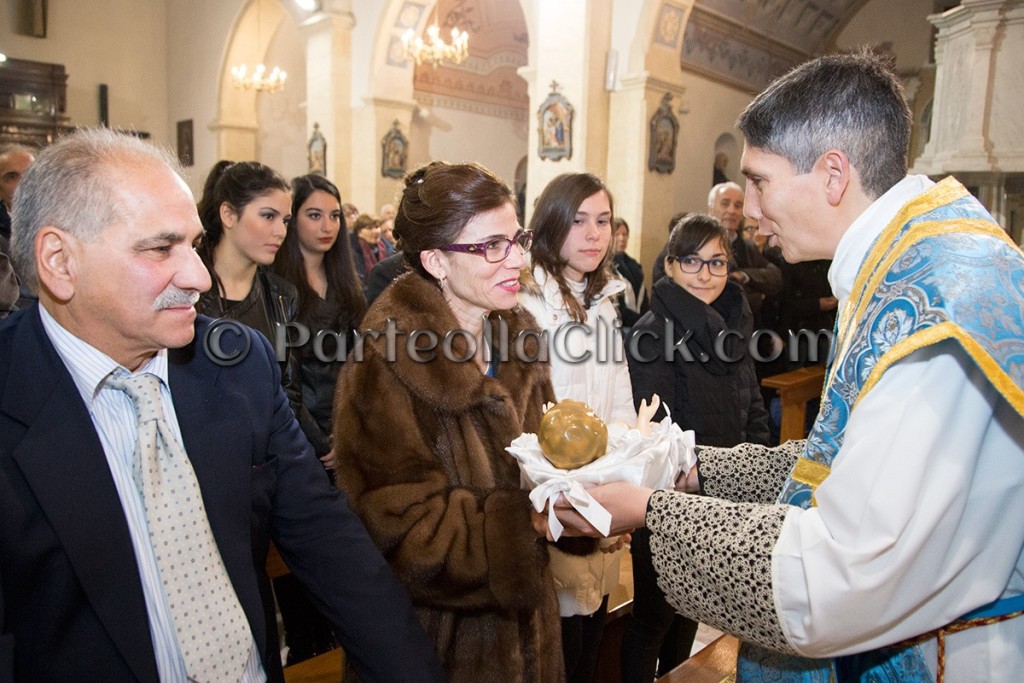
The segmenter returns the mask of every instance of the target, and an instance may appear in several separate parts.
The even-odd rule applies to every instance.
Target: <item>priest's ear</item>
[[[838,206],[846,193],[850,188],[850,184],[856,171],[851,165],[847,155],[839,149],[830,149],[819,158],[817,165],[824,174],[826,198],[830,206]]]
[[[37,232],[34,242],[35,263],[40,290],[45,289],[53,299],[63,302],[70,301],[77,287],[78,273],[77,261],[78,241],[73,235],[56,227],[44,226]]]

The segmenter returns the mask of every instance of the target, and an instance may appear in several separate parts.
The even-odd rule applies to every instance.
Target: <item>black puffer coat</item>
[[[742,442],[768,444],[767,418],[748,345],[752,332],[752,316],[741,287],[731,281],[712,305],[705,304],[668,278],[662,278],[652,289],[651,309],[634,326],[626,345],[634,399],[638,403],[656,393],[671,412],[672,419],[684,429],[694,429],[697,444],[713,446],[732,446]],[[666,336],[670,348],[679,341],[678,352],[666,354]],[[664,417],[664,407],[655,418]]]

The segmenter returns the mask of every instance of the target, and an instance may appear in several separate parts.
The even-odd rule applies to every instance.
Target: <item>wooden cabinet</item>
[[[0,64],[0,143],[14,142],[40,147],[52,142],[60,133],[71,129],[66,112],[66,92],[67,76],[63,65],[10,58]]]

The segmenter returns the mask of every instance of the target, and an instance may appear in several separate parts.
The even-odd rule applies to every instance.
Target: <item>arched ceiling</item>
[[[443,64],[436,68],[426,63],[416,67],[414,82],[415,97],[421,104],[451,107],[525,121],[529,99],[526,83],[517,75],[517,69],[527,64],[528,37],[525,19],[518,0],[439,0],[427,22],[428,26],[437,23],[446,39],[453,27],[470,33],[469,56],[462,64],[455,66]]]
[[[836,35],[868,0],[696,0],[684,31],[680,59],[681,68],[724,81],[750,92],[760,91],[773,79],[808,58],[825,52],[831,47]],[[673,21],[665,14],[672,11],[671,5],[666,1],[662,8],[662,21]]]
[[[752,93],[761,91],[772,79],[809,58],[832,49],[837,35],[870,0],[695,0],[682,32],[680,28],[687,4],[682,0],[660,0],[657,26],[652,40],[679,48],[679,68],[716,79]],[[414,80],[415,97],[422,103],[453,106],[515,118],[525,117],[528,99],[525,83],[516,75],[516,68],[527,64],[528,33],[520,2],[513,0],[437,0],[425,26],[437,22],[445,36],[453,26],[470,32],[470,56],[462,65],[418,66]],[[405,0],[409,10],[429,8],[429,0]]]

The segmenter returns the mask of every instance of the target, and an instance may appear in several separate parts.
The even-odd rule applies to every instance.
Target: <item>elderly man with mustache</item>
[[[209,343],[218,322],[196,314],[194,304],[212,280],[194,249],[204,235],[191,194],[167,155],[138,139],[103,129],[81,131],[46,148],[23,178],[15,202],[12,251],[16,265],[39,293],[39,303],[0,322],[0,618],[0,681],[283,681],[272,599],[264,567],[271,539],[327,617],[361,678],[368,681],[441,681],[443,673],[405,592],[339,491],[330,487],[285,398],[275,356],[266,340],[234,320]]]

